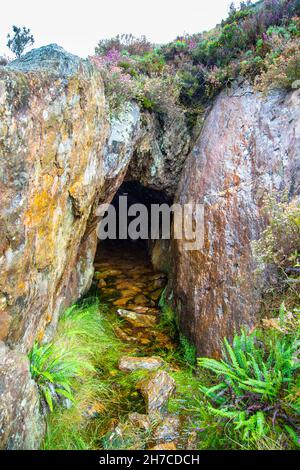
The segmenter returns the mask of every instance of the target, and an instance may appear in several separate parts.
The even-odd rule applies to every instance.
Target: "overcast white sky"
[[[62,46],[68,51],[83,57],[93,54],[95,46],[100,38],[107,38],[123,32],[130,33],[137,36],[144,34],[154,43],[163,43],[173,40],[176,36],[185,32],[190,33],[200,32],[212,28],[226,16],[231,0],[79,0],[4,0],[1,5],[0,24],[0,55],[4,54],[9,55],[9,51],[6,46],[7,41],[6,37],[13,24],[30,28],[36,40],[34,47],[38,47],[52,43],[56,43]]]

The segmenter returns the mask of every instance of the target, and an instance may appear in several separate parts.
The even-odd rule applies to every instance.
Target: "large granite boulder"
[[[221,342],[225,336],[231,338],[234,332],[243,326],[253,326],[260,306],[262,279],[254,275],[255,263],[251,247],[251,241],[258,238],[266,223],[262,209],[264,196],[273,190],[278,191],[287,190],[290,196],[300,192],[300,90],[289,93],[275,92],[264,99],[247,86],[236,86],[232,91],[220,93],[206,121],[201,134],[186,162],[176,198],[176,202],[204,204],[204,246],[198,251],[186,251],[182,240],[174,241],[172,250],[173,264],[171,284],[182,330],[196,344],[199,355],[219,355]]]
[[[0,192],[1,196],[0,219],[0,291],[1,319],[0,340],[4,340],[26,353],[37,336],[42,337],[47,324],[56,322],[57,314],[63,307],[76,299],[89,287],[93,273],[93,262],[96,238],[93,234],[89,240],[83,239],[96,193],[103,184],[103,148],[107,133],[107,124],[103,84],[100,74],[87,62],[67,53],[60,46],[53,45],[31,51],[22,58],[0,69]]]

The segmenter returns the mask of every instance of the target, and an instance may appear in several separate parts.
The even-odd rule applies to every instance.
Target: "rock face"
[[[93,263],[97,240],[95,234],[85,237],[86,228],[96,196],[103,186],[103,150],[108,128],[102,79],[89,63],[67,53],[60,47],[53,45],[32,51],[21,59],[0,70],[0,271],[0,340],[23,353],[28,353],[35,339],[50,338],[55,328],[59,312],[66,306],[83,294],[90,285],[93,274]],[[7,359],[3,359],[1,374],[5,373],[7,360],[21,383],[6,382],[7,399],[4,403],[10,416],[4,422],[4,437],[0,446],[8,446],[12,448],[27,448],[36,446],[36,436],[31,433],[28,421],[38,414],[38,402],[28,370],[27,358],[6,350]]]
[[[55,44],[34,50],[0,70],[0,192],[1,196],[0,223],[1,234],[0,243],[0,306],[1,312],[0,339],[26,353],[35,338],[43,336],[47,325],[46,337],[50,338],[61,310],[83,294],[89,287],[93,272],[93,262],[96,244],[95,225],[97,221],[95,210],[99,202],[109,202],[124,179],[130,162],[139,159],[138,169],[144,156],[141,148],[145,148],[144,140],[148,139],[151,144],[147,152],[146,166],[150,168],[150,160],[158,163],[147,173],[138,171],[133,177],[148,185],[158,186],[174,193],[189,143],[184,122],[179,120],[165,123],[165,131],[159,131],[151,116],[147,115],[146,122],[142,126],[139,108],[133,104],[120,116],[109,123],[101,75],[90,63],[68,53]],[[177,155],[176,168],[171,163],[173,154]]]
[[[175,416],[170,415],[165,417],[162,422],[158,425],[153,434],[154,441],[158,444],[162,443],[166,443],[175,441],[179,436],[179,423],[180,425],[179,419]]]
[[[112,117],[110,124],[110,131],[104,150],[104,163],[103,167],[105,178],[105,186],[101,196],[102,201],[106,203],[111,200],[120,186],[125,176],[136,145],[136,141],[139,135],[140,129],[140,120],[141,118],[139,109],[136,104],[130,104],[128,108],[117,117]]]
[[[182,240],[173,243],[173,263],[172,286],[181,327],[185,333],[196,345],[199,355],[219,355],[221,341],[224,336],[231,337],[234,331],[243,325],[253,326],[259,306],[261,280],[254,276],[255,266],[251,249],[251,241],[258,238],[265,223],[261,210],[264,196],[272,190],[281,191],[286,189],[290,195],[299,194],[300,184],[300,90],[287,94],[277,92],[263,99],[249,88],[237,87],[228,94],[224,92],[218,97],[204,125],[201,136],[187,160],[177,194],[177,201],[183,204],[190,202],[204,204],[204,245],[200,251],[184,251]]]
[[[142,185],[150,187],[157,190],[164,190],[168,196],[174,196],[178,185],[182,169],[190,148],[191,140],[185,120],[184,115],[170,110],[170,113],[159,120],[154,114],[144,113],[140,132],[128,170],[127,179],[139,181]]]
[[[28,450],[38,448],[43,436],[44,430],[44,424],[39,413],[39,399],[37,387],[35,383],[30,376],[28,359],[23,355],[14,351],[11,351],[0,341],[0,368],[1,372],[0,377],[0,449],[23,449]]]
[[[1,340],[5,340],[12,346],[17,345],[21,351],[27,352],[37,335],[42,335],[46,325],[56,318],[61,308],[80,296],[90,284],[93,272],[93,263],[96,238],[91,236],[88,240],[83,240],[87,222],[97,193],[103,184],[103,148],[107,132],[102,79],[88,63],[66,53],[56,45],[33,51],[0,71],[0,113],[1,117],[0,138],[0,184],[1,204],[0,213],[1,227],[0,260],[1,278],[0,282],[1,316],[7,318],[1,329]]]

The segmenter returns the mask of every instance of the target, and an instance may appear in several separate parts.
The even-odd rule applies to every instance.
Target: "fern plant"
[[[71,380],[79,373],[81,366],[80,362],[76,360],[63,349],[57,348],[51,343],[44,345],[39,345],[36,341],[29,355],[31,376],[37,384],[42,397],[48,405],[50,411],[53,411],[55,401],[59,401],[59,397],[63,397],[73,401],[73,395],[71,387]]]
[[[272,430],[286,431],[296,444],[298,443],[297,432],[297,416],[300,412],[299,393],[295,399],[291,399],[299,382],[297,352],[299,345],[299,332],[285,335],[274,331],[267,333],[260,330],[255,330],[254,334],[248,335],[243,331],[240,335],[235,335],[232,346],[225,338],[223,352],[221,361],[207,358],[203,358],[198,361],[200,366],[211,371],[216,375],[219,382],[210,387],[200,386],[201,390],[209,400],[208,408],[212,414],[221,418],[233,425],[236,431],[241,431],[242,441],[258,440],[266,435]]]

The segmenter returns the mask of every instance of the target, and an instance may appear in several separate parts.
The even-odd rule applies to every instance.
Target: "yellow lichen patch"
[[[43,189],[40,191],[33,194],[29,207],[25,215],[25,224],[29,232],[29,236],[35,238],[35,250],[34,255],[35,263],[38,269],[43,269],[53,261],[54,257],[54,243],[55,237],[60,225],[60,215],[56,216],[60,210],[57,199],[54,194],[52,194],[54,183],[53,177],[49,175],[44,175],[41,185]]]
[[[46,165],[51,166],[52,166],[55,160],[57,152],[57,128],[50,128],[44,133],[43,140],[43,154],[41,155],[41,159],[45,169]]]
[[[18,283],[17,287],[17,291],[19,296],[23,294],[24,293],[26,289],[26,285],[24,281],[22,280]]]
[[[44,329],[41,329],[38,334],[37,336],[37,340],[39,343],[42,342],[42,341],[44,337],[45,333]]]

